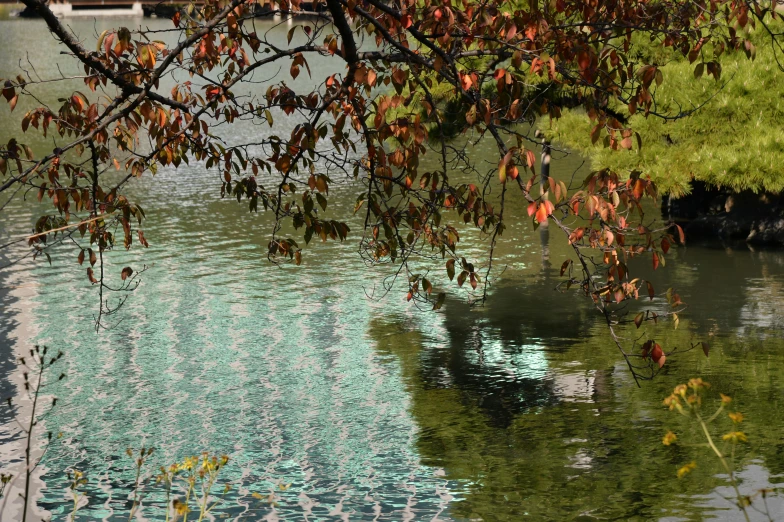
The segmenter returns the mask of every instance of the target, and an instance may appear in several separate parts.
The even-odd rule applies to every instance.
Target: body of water
[[[665,269],[635,268],[659,288],[674,287],[689,306],[676,331],[669,322],[643,328],[667,348],[704,340],[711,343],[710,358],[695,350],[670,359],[659,377],[638,389],[611,340],[601,317],[577,295],[556,292],[560,266],[570,253],[562,237],[533,230],[523,208],[511,206],[508,227],[497,249],[497,275],[485,307],[470,307],[456,284],[440,312],[419,311],[398,291],[379,297],[386,270],[366,267],[356,252],[361,223],[354,223],[347,243],[310,243],[301,266],[273,267],[265,258],[272,217],[247,213],[247,205],[220,199],[220,174],[193,163],[183,168],[141,178],[130,190],[148,214],[144,229],[151,248],[108,254],[107,270],[118,275],[121,266],[149,267],[121,310],[106,321],[113,328],[94,332],[99,297],[76,262],[77,251],[66,245],[51,250],[52,261],[27,259],[0,270],[0,388],[4,395],[20,393],[22,380],[13,361],[38,343],[63,351],[66,379],[46,390],[59,396],[58,406],[39,428],[57,434],[36,477],[36,499],[43,513],[64,521],[71,502],[64,473],[73,467],[85,471],[89,479],[82,520],[119,520],[129,507],[135,469],[124,449],[145,445],[157,448],[149,470],[204,450],[231,457],[225,478],[233,484],[223,510],[237,520],[522,520],[737,520],[720,468],[701,447],[663,447],[661,437],[671,428],[688,438],[689,428],[661,403],[675,385],[698,375],[735,400],[749,438],[737,460],[744,491],[780,486],[784,469],[784,253],[736,247],[688,245],[669,255]],[[7,77],[33,65],[43,78],[79,71],[37,20],[0,20],[0,76]],[[0,244],[25,234],[44,209],[17,197],[0,214]],[[20,428],[3,412],[0,416],[2,468],[19,471],[22,444]],[[69,20],[89,49],[102,29],[119,25],[169,27],[168,20]],[[349,215],[360,188],[349,183],[333,187],[329,216]],[[556,158],[552,175],[566,181],[587,172],[578,157]],[[25,107],[21,101],[15,114],[0,106],[1,141],[13,136]],[[466,229],[462,237],[463,253],[480,259],[488,245]],[[52,101],[80,84],[42,86],[41,97]],[[336,60],[310,64],[314,80],[335,72]],[[151,492],[140,515],[154,519],[162,499]],[[694,459],[699,467],[686,478],[676,479],[676,469]],[[784,505],[776,495],[768,501],[775,520],[784,517]],[[0,252],[0,266],[12,262],[24,251],[12,248]],[[18,515],[19,500],[10,498],[4,518]],[[238,125],[231,133],[270,132],[260,127]],[[52,145],[41,137],[25,136],[40,151]],[[492,153],[480,143],[472,152],[477,159]],[[284,135],[294,120],[280,119]]]

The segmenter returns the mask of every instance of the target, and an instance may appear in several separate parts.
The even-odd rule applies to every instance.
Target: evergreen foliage
[[[663,84],[655,88],[656,112],[677,112],[679,108],[699,107],[690,117],[669,121],[656,117],[646,117],[640,112],[631,115],[626,105],[616,102],[610,107],[628,120],[627,124],[640,134],[642,141],[641,148],[636,141],[631,150],[613,150],[600,140],[593,145],[590,134],[594,124],[582,109],[566,110],[559,120],[541,119],[540,126],[557,142],[587,155],[595,169],[607,168],[626,173],[637,170],[650,175],[662,190],[676,196],[689,193],[691,179],[701,180],[712,186],[741,190],[780,192],[784,190],[784,78],[777,62],[770,36],[764,28],[758,27],[753,36],[755,58],[752,62],[741,52],[726,52],[718,58],[722,68],[719,80],[709,76],[700,62],[661,56],[666,62]],[[780,22],[769,26],[775,34],[784,28]],[[700,68],[705,73],[697,78]]]

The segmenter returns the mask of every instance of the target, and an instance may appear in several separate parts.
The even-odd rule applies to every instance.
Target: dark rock
[[[752,224],[750,232],[746,239],[748,243],[756,245],[774,245],[779,246],[784,245],[784,217],[780,215],[759,219]]]
[[[734,192],[724,189],[711,188],[700,182],[693,182],[692,194],[677,199],[664,197],[662,204],[662,213],[664,217],[674,221],[683,227],[687,237],[699,240],[743,241],[757,245],[784,246],[784,198],[781,194],[763,193],[754,193],[750,191]]]

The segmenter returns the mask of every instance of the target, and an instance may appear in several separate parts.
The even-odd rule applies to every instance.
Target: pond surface
[[[689,438],[689,428],[660,403],[675,385],[698,375],[736,400],[749,441],[738,458],[743,491],[782,485],[784,474],[784,253],[689,245],[668,256],[666,268],[632,267],[660,288],[675,287],[689,308],[676,331],[670,322],[644,328],[666,348],[706,340],[712,345],[709,359],[697,350],[672,357],[657,380],[636,387],[598,315],[577,297],[556,292],[558,269],[569,253],[563,238],[534,232],[522,208],[511,208],[514,217],[497,250],[499,271],[486,306],[473,308],[455,286],[441,312],[423,312],[406,303],[400,290],[378,297],[386,269],[367,269],[354,249],[361,228],[355,223],[348,244],[310,243],[301,267],[274,267],[265,258],[271,222],[269,215],[248,213],[245,204],[220,199],[218,175],[193,162],[189,167],[141,179],[131,190],[149,215],[144,231],[151,248],[111,254],[106,265],[111,274],[126,265],[150,267],[119,313],[110,318],[111,330],[94,332],[98,296],[75,261],[74,248],[53,249],[52,266],[29,258],[5,268],[22,250],[0,250],[0,378],[3,397],[22,389],[14,360],[38,342],[63,351],[66,378],[49,389],[60,401],[41,429],[61,434],[51,445],[36,481],[37,504],[56,519],[64,520],[71,507],[64,473],[73,466],[88,473],[88,505],[80,511],[82,520],[126,518],[134,471],[124,449],[144,445],[157,447],[149,470],[203,450],[231,456],[225,476],[234,486],[224,506],[234,520],[520,520],[737,520],[720,469],[701,448],[661,446],[661,437],[670,428]],[[76,71],[38,21],[0,21],[0,76],[7,77],[31,61],[45,78]],[[0,214],[0,244],[24,235],[44,208],[34,208],[16,198]],[[4,409],[0,415],[0,457],[4,468],[19,469],[22,433]],[[104,26],[138,25],[142,19],[68,22],[90,47]],[[334,189],[331,212],[349,214],[359,189],[349,184]],[[585,172],[578,157],[556,158],[552,175],[566,181]],[[7,141],[25,110],[22,103],[12,115],[2,103],[0,139]],[[461,243],[467,256],[482,257],[487,245],[466,230]],[[141,515],[156,520],[161,495],[150,495]],[[57,82],[40,93],[51,102],[68,91]],[[768,500],[774,519],[784,519],[784,503],[777,497]],[[694,459],[699,467],[684,479],[676,479],[676,469]],[[325,76],[334,62],[311,63],[315,79]],[[10,499],[4,518],[15,519],[19,503]],[[168,21],[144,20],[145,25],[169,28]],[[52,145],[24,136],[40,151]],[[480,142],[471,153],[490,155]],[[269,132],[241,126],[233,132]],[[271,490],[277,495],[274,507],[266,500]]]

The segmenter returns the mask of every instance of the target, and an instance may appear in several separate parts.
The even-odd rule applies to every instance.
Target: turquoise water
[[[314,242],[306,249],[303,266],[273,267],[265,257],[271,222],[269,215],[248,213],[246,206],[220,199],[218,174],[192,162],[192,166],[142,179],[131,189],[150,217],[144,227],[151,248],[112,253],[107,260],[108,273],[117,275],[123,266],[148,267],[121,310],[106,320],[112,329],[94,332],[98,298],[69,246],[52,250],[52,265],[28,259],[0,270],[0,386],[4,396],[20,391],[21,378],[12,361],[38,342],[63,351],[66,378],[48,390],[59,397],[58,406],[40,427],[57,433],[34,483],[39,507],[61,521],[71,509],[64,472],[76,467],[89,477],[81,520],[127,520],[134,470],[125,448],[157,447],[148,470],[206,450],[231,457],[224,478],[233,485],[221,510],[235,520],[517,520],[525,516],[535,520],[734,520],[740,515],[726,499],[725,481],[707,455],[688,448],[664,448],[660,441],[667,429],[686,429],[660,402],[676,384],[699,375],[733,397],[745,414],[750,443],[738,460],[744,489],[780,486],[784,469],[784,337],[784,254],[744,248],[691,245],[668,257],[666,269],[649,275],[647,267],[636,267],[660,289],[672,284],[690,306],[677,331],[669,323],[647,329],[670,347],[708,339],[713,347],[710,359],[691,351],[671,360],[657,380],[637,389],[594,311],[579,300],[554,291],[561,262],[569,255],[562,238],[533,232],[522,208],[511,208],[512,221],[497,250],[499,271],[486,307],[469,307],[464,291],[455,289],[440,313],[421,311],[406,303],[400,290],[381,297],[386,268],[366,268],[356,252],[359,222],[345,244]],[[41,72],[69,67],[52,42],[40,40],[40,21],[0,21],[0,76],[7,76],[28,53]],[[0,214],[0,243],[24,235],[43,208],[33,208],[17,197]],[[0,423],[2,467],[18,470],[21,432],[3,411]],[[351,213],[358,189],[347,182],[333,190],[334,215]],[[567,180],[583,166],[571,155],[554,161],[554,176]],[[159,490],[148,488],[140,517],[161,519]],[[74,30],[86,37],[119,20],[73,21]],[[487,245],[467,230],[462,236],[464,253],[480,258]],[[2,138],[6,141],[20,115],[1,107]],[[687,479],[675,479],[675,470],[689,460],[699,461],[699,468]],[[0,267],[16,259],[21,249],[0,251]],[[777,495],[769,501],[776,518],[784,518],[784,505]],[[18,517],[19,502],[11,499],[2,519]],[[334,66],[327,60],[311,65],[316,77]],[[55,98],[62,87],[55,84],[42,95]],[[481,143],[472,150],[479,157],[487,153]],[[260,130],[238,126],[237,135]]]

